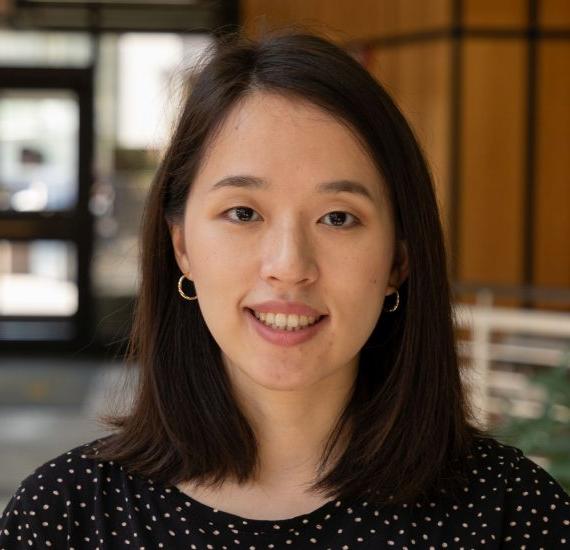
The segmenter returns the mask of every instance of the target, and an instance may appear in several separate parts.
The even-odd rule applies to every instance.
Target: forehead
[[[384,185],[376,165],[358,135],[345,124],[311,102],[267,92],[257,92],[247,96],[232,107],[220,126],[207,145],[195,183],[212,186],[218,180],[228,176],[244,174],[256,176],[272,182],[277,179],[311,184],[340,179],[360,181],[367,185],[373,197],[379,199]]]

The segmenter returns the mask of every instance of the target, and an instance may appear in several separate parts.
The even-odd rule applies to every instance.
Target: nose
[[[269,232],[263,248],[261,277],[272,284],[281,283],[285,286],[311,283],[317,278],[318,272],[317,264],[310,238],[299,225],[292,224],[286,227],[280,226]]]

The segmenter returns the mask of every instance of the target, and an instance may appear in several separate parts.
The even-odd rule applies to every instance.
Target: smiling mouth
[[[269,328],[276,330],[280,330],[284,332],[296,332],[304,330],[312,327],[316,325],[322,321],[328,315],[322,315],[316,318],[316,320],[310,324],[304,325],[299,325],[295,327],[282,324],[278,325],[274,323],[267,323],[256,315],[255,311],[250,308],[244,308],[260,323]]]

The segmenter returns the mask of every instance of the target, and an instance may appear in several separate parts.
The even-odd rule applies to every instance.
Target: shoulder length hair
[[[169,227],[182,220],[188,193],[206,147],[234,104],[258,89],[304,100],[321,108],[352,129],[367,148],[387,186],[395,216],[396,238],[406,242],[410,274],[400,288],[400,307],[392,314],[383,314],[361,352],[358,375],[349,400],[323,451],[319,476],[311,488],[332,498],[349,499],[370,496],[380,505],[422,498],[436,489],[454,489],[464,478],[460,465],[476,437],[485,435],[477,426],[463,388],[455,341],[444,241],[432,180],[425,160],[410,127],[383,87],[349,54],[326,39],[298,29],[286,29],[255,40],[236,34],[219,41],[189,85],[177,125],[152,183],[143,217],[141,255],[141,282],[127,354],[127,363],[137,364],[139,375],[133,406],[127,413],[102,416],[102,422],[114,430],[99,446],[97,459],[119,461],[127,470],[157,482],[172,485],[185,481],[214,486],[228,479],[244,482],[253,479],[258,462],[258,449],[254,431],[239,408],[223,366],[219,347],[210,333],[198,307],[190,307],[177,293],[176,284],[181,274],[174,256]],[[325,473],[324,466],[348,425],[349,436],[344,451]]]

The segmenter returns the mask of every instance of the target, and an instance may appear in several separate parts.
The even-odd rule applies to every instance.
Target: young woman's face
[[[385,295],[394,292],[406,275],[395,267],[395,233],[392,213],[381,175],[354,135],[333,117],[312,104],[258,91],[234,107],[209,147],[188,196],[183,225],[172,227],[173,245],[180,270],[194,281],[198,301],[185,303],[188,308],[198,307],[220,349],[229,377],[238,384],[285,390],[301,389],[336,380],[352,380],[356,374],[360,350],[372,332],[382,311]],[[327,316],[299,341],[292,341],[304,333],[263,329],[248,309],[270,300],[302,303]],[[361,187],[361,193],[333,190],[350,188],[350,181]],[[268,308],[276,314],[286,309],[275,305]],[[288,316],[277,316],[278,323]]]

